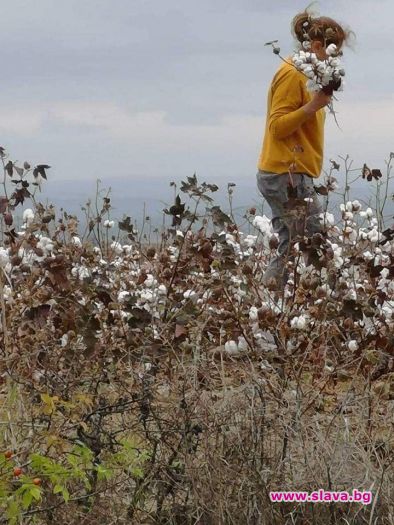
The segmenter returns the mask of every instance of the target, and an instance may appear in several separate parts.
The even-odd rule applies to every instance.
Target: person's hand
[[[319,91],[315,93],[313,98],[311,102],[314,104],[312,105],[318,109],[315,110],[318,110],[324,107],[330,103],[332,99],[332,95],[326,95],[323,91]]]
[[[330,103],[332,99],[332,95],[328,95],[321,91],[317,91],[314,95],[310,102],[309,102],[303,106],[304,111],[308,114],[312,115],[325,106]]]

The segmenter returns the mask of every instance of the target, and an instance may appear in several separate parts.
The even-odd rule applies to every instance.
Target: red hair
[[[334,44],[341,48],[344,43],[349,44],[349,40],[351,36],[355,36],[354,32],[344,27],[336,21],[331,18],[323,16],[319,17],[313,17],[310,11],[310,5],[303,12],[296,15],[293,19],[291,25],[292,35],[301,43],[307,40],[312,41],[320,41],[325,48],[330,44]]]

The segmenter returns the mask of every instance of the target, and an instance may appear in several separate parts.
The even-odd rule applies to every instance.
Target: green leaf
[[[33,486],[30,491],[31,494],[36,501],[39,501],[41,498],[41,491],[39,487],[37,486]]]
[[[143,470],[141,468],[137,467],[138,468],[133,468],[131,471],[132,475],[136,478],[143,478],[144,476]]]
[[[28,509],[33,499],[33,496],[30,490],[25,490],[25,491],[22,498],[22,505],[24,509]]]
[[[102,479],[108,480],[113,476],[113,472],[109,469],[106,468],[101,465],[97,465],[96,468],[98,475],[98,479],[100,480],[104,480]]]
[[[62,494],[63,498],[66,503],[68,503],[68,502],[70,498],[70,496],[69,492],[66,487],[63,487]]]

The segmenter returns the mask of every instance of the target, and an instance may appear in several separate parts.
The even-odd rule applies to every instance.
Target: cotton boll
[[[144,290],[141,294],[140,297],[143,301],[150,302],[151,302],[155,299],[154,298],[152,291],[148,290]]]
[[[329,56],[333,56],[337,51],[337,46],[334,44],[330,44],[326,49],[326,54]]]
[[[354,351],[356,351],[358,349],[358,345],[357,341],[353,340],[350,340],[347,345],[349,350]]]
[[[154,286],[157,282],[157,281],[152,274],[147,274],[147,276],[144,282],[144,284],[145,286],[150,288]]]
[[[383,268],[380,273],[380,274],[383,279],[387,279],[388,275],[389,277],[390,270],[387,268]]]
[[[114,241],[111,245],[111,249],[118,255],[122,254],[123,250],[122,245],[118,242]]]
[[[249,311],[249,317],[251,321],[257,321],[258,319],[258,309],[254,306],[252,306]]]
[[[241,351],[245,351],[248,349],[248,345],[246,340],[243,336],[239,336],[238,339],[238,350]]]
[[[230,340],[225,343],[224,348],[225,352],[226,352],[231,355],[237,354],[238,352],[238,348],[237,344],[234,340]]]
[[[378,242],[379,240],[379,232],[374,227],[367,235],[368,239],[372,242]]]
[[[380,264],[383,266],[389,266],[391,263],[391,258],[386,254],[382,255],[381,254],[381,259]]]
[[[349,300],[357,301],[357,295],[356,290],[352,289],[349,289],[345,295],[344,294],[344,299]]]
[[[267,217],[265,215],[261,216],[256,216],[253,221],[253,226],[254,226],[259,229],[262,234],[267,236],[271,236],[272,232],[271,220]]]
[[[336,268],[338,268],[342,267],[344,263],[344,259],[340,256],[336,256],[338,257],[335,257],[334,264]]]
[[[367,238],[367,232],[364,232],[366,231],[360,229],[359,232],[359,236],[360,240],[367,240],[368,236]]]
[[[5,268],[9,262],[9,260],[10,262],[8,249],[4,249],[3,247],[0,247],[0,267]]]
[[[27,224],[29,226],[34,220],[35,215],[33,210],[29,208],[23,212],[23,222]]]
[[[340,65],[340,60],[337,58],[331,58],[330,63],[331,66],[336,68],[337,67]]]
[[[133,248],[132,245],[123,245],[122,248],[123,253],[126,255],[130,255],[132,251]]]
[[[71,240],[72,244],[73,244],[78,247],[82,247],[82,243],[79,237],[77,236],[73,236]]]
[[[197,293],[193,290],[186,290],[183,294],[184,298],[187,299],[196,299],[198,298]]]
[[[54,249],[54,245],[51,239],[47,237],[43,236],[42,236],[38,242],[37,245],[37,247],[42,249],[46,254],[51,253]]]
[[[352,211],[354,212],[358,212],[362,207],[361,203],[357,200],[353,200],[355,201],[352,201]]]
[[[321,213],[319,216],[324,225],[324,223],[330,225],[328,226],[333,226],[335,223],[335,219],[334,215],[328,212],[324,212],[326,213]]]
[[[373,258],[374,260],[374,255],[369,251],[367,251],[363,253],[363,257],[368,261],[372,260]]]
[[[108,228],[108,229],[113,227],[114,225],[114,221],[106,220],[105,220],[103,224],[104,226],[104,227]]]
[[[251,247],[255,246],[256,240],[257,240],[257,236],[253,235],[247,235],[247,237],[242,241],[245,246]]]
[[[166,295],[167,291],[167,289],[165,285],[164,284],[160,284],[162,285],[159,285],[158,290],[157,288],[159,295]]]
[[[305,329],[307,325],[307,321],[305,316],[303,315],[301,315],[301,316],[293,318],[290,323],[291,327],[296,329],[301,330]]]
[[[118,295],[118,302],[123,302],[130,296],[130,292],[126,291],[120,291]]]
[[[90,277],[90,273],[89,269],[85,267],[81,267],[79,270],[79,279],[82,280],[86,278]]]

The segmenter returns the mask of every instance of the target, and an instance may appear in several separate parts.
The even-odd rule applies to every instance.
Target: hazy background
[[[160,223],[160,209],[171,204],[174,194],[169,181],[180,181],[196,172],[198,180],[219,184],[218,203],[225,203],[227,182],[235,183],[234,205],[240,213],[248,206],[262,202],[256,187],[256,166],[263,136],[268,86],[280,62],[264,44],[267,40],[279,39],[283,56],[291,53],[293,46],[289,21],[308,4],[298,0],[276,2],[264,0],[165,0],[66,0],[55,2],[51,0],[2,2],[0,121],[0,144],[8,150],[12,158],[51,165],[42,196],[74,213],[94,194],[98,177],[105,188],[111,186],[115,219],[127,213],[137,220],[142,216],[143,202],[152,220]],[[325,168],[329,168],[329,159],[348,154],[354,159],[354,168],[366,162],[372,167],[385,169],[384,160],[394,148],[393,126],[394,106],[394,73],[392,62],[394,5],[392,0],[321,1],[320,12],[348,25],[358,35],[355,51],[345,50],[346,87],[336,104],[341,132],[328,114],[326,124]],[[372,187],[365,183],[357,188],[354,197],[368,198]]]

